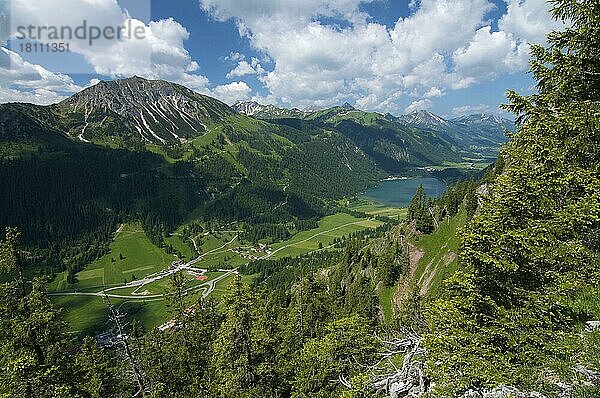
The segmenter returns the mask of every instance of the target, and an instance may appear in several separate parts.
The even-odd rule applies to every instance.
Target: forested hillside
[[[441,197],[430,197],[421,185],[407,209],[385,215],[386,209],[357,210],[349,197],[388,170],[461,156],[451,145],[452,136],[432,130],[414,130],[382,116],[342,107],[311,113],[312,117],[257,120],[223,110],[217,125],[175,146],[137,142],[134,148],[127,139],[113,146],[79,142],[72,132],[49,128],[48,120],[62,117],[50,108],[8,104],[0,107],[0,139],[5,143],[0,172],[16,189],[4,195],[1,224],[10,224],[0,242],[0,397],[11,397],[286,398],[443,398],[592,398],[600,396],[600,3],[596,0],[551,0],[553,16],[569,27],[548,34],[548,46],[532,45],[531,68],[537,91],[528,97],[509,90],[506,110],[515,114],[517,127],[495,162],[476,177],[453,184]],[[127,323],[119,312],[128,304],[107,293],[109,289],[82,292],[93,298],[104,297],[113,337],[106,345],[102,337],[70,332],[62,310],[54,305],[46,291],[50,277],[32,276],[28,269],[51,259],[75,261],[85,254],[74,237],[82,237],[92,249],[103,252],[103,239],[119,222],[139,219],[151,240],[167,239],[167,231],[184,222],[177,233],[192,242],[196,260],[174,262],[157,296],[138,291],[138,284],[111,288],[130,289],[144,301],[165,300],[169,322],[146,330],[139,322]],[[186,275],[193,264],[237,239],[248,243],[242,262],[224,271],[216,261],[209,273]],[[284,256],[270,243],[289,238],[292,232],[307,232],[295,242],[304,243],[319,236],[324,239],[297,255]],[[344,221],[331,228],[316,219],[332,212]],[[192,294],[188,283],[208,279],[202,294]],[[211,295],[219,278],[231,276],[228,288]],[[371,227],[335,234],[336,230],[365,222]],[[30,249],[32,245],[46,245],[45,257]],[[42,239],[54,235],[60,250]],[[19,172],[27,176],[29,184],[19,182]],[[108,266],[127,260],[117,256]],[[152,127],[138,135],[149,137]]]
[[[24,233],[24,243],[34,256],[43,258],[42,267],[49,275],[67,269],[74,274],[86,264],[107,252],[109,237],[119,222],[139,220],[154,243],[159,244],[192,213],[223,221],[282,222],[311,218],[327,212],[332,200],[353,195],[390,173],[421,173],[418,168],[459,164],[470,150],[466,143],[462,148],[446,133],[409,127],[378,114],[359,111],[351,107],[338,107],[318,112],[283,114],[302,118],[262,121],[239,114],[221,102],[193,92],[176,84],[134,77],[110,82],[101,82],[55,105],[5,104],[0,106],[1,173],[4,181],[11,182],[11,190],[2,190],[5,205],[0,214],[0,226],[18,226]],[[459,169],[450,169],[439,174],[448,180],[455,180],[464,175]],[[481,156],[482,165],[490,160]]]
[[[378,165],[389,173],[407,172],[414,171],[416,167],[457,164],[462,162],[470,164],[486,165],[493,162],[502,143],[506,141],[506,131],[514,131],[514,123],[496,116],[484,114],[465,116],[447,120],[423,110],[398,117],[392,115],[361,111],[347,104],[318,111],[300,111],[296,109],[290,110],[269,105],[261,105],[254,102],[241,102],[233,105],[234,110],[260,119],[301,129],[312,129],[319,127],[340,132],[351,140],[373,159]]]
[[[311,218],[323,213],[326,200],[352,194],[375,182],[382,174],[371,160],[351,142],[340,134],[316,128],[302,131],[254,120],[234,113],[227,105],[174,84],[135,77],[113,82],[102,82],[56,105],[44,107],[27,104],[0,104],[0,176],[7,187],[0,192],[4,206],[0,211],[0,226],[17,226],[24,234],[24,242],[34,258],[44,259],[36,265],[50,275],[67,269],[73,275],[87,264],[107,253],[109,240],[119,224],[131,220],[140,221],[152,241],[158,245],[193,212],[200,213],[205,220],[269,222],[283,222]]]
[[[597,144],[600,134],[600,3],[592,1],[575,2],[557,1],[553,13],[556,18],[571,21],[572,28],[548,35],[549,47],[536,46],[532,48],[531,70],[537,81],[538,93],[525,98],[510,90],[507,108],[518,116],[519,129],[502,152],[503,163],[497,176],[481,190],[483,203],[477,215],[461,235],[461,270],[446,282],[445,294],[429,308],[430,331],[425,338],[429,353],[428,367],[437,383],[434,390],[441,395],[453,395],[474,387],[491,388],[499,384],[507,384],[554,394],[573,386],[576,396],[591,397],[600,393],[598,385],[590,382],[590,373],[598,375],[599,341],[598,330],[584,332],[586,321],[599,319],[600,235],[600,152]]]

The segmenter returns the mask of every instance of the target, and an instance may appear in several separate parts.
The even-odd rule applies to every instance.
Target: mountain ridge
[[[238,101],[231,107],[234,111],[250,116],[262,118],[285,117],[302,117],[309,113],[296,108],[287,109],[278,107],[274,105],[264,105],[254,101]]]
[[[352,140],[367,153],[374,158],[380,167],[391,173],[401,172],[411,165],[421,167],[448,162],[459,163],[466,159],[480,159],[489,163],[497,156],[500,147],[507,139],[504,131],[509,130],[514,131],[514,123],[494,115],[481,114],[445,119],[428,111],[422,110],[398,117],[393,115],[362,111],[346,104],[316,111],[307,111],[289,110],[272,105],[265,106],[253,101],[237,103],[232,109],[243,113],[250,109],[253,117],[274,123],[287,124],[302,124],[289,119],[295,119],[327,129],[336,129]]]
[[[446,126],[457,123],[466,124],[478,118],[499,124],[510,125],[514,125],[514,121],[491,113],[479,113],[467,114],[450,118],[446,118],[426,110],[422,109],[397,116],[390,113],[377,113],[392,121],[400,121],[408,125],[414,125],[422,127],[429,127],[441,125]],[[240,100],[231,106],[234,111],[248,115],[266,119],[285,117],[306,117],[312,114],[341,108],[350,111],[354,110],[364,112],[368,112],[359,109],[346,102],[342,105],[319,109],[314,109],[308,108],[301,110],[295,107],[291,108],[280,107],[272,104],[265,105],[253,100],[249,101]]]
[[[322,143],[342,150],[348,157],[355,147],[364,153],[385,173],[404,173],[430,166],[461,163],[468,159],[491,163],[504,139],[505,123],[501,126],[498,118],[486,115],[460,119],[460,125],[426,111],[420,111],[401,117],[359,110],[348,103],[317,111],[281,108],[274,105],[262,105],[253,101],[241,101],[231,107],[218,100],[195,92],[175,83],[134,77],[98,83],[54,105],[39,107],[23,104],[20,109],[50,129],[76,141],[112,147],[138,150],[152,148],[174,159],[193,158],[203,151],[197,145],[209,146],[213,152],[229,147],[236,169],[247,169],[236,160],[240,143],[244,142],[263,156],[283,156],[287,144],[281,144],[292,139],[290,145],[305,148],[307,143],[295,142],[297,135],[317,137]]]
[[[30,104],[0,105],[0,139],[12,143],[13,152],[33,152],[52,147],[58,149],[76,144],[95,145],[109,148],[158,153],[169,162],[190,162],[202,169],[207,179],[219,181],[215,191],[221,192],[229,186],[234,186],[246,177],[254,181],[266,181],[282,186],[289,184],[291,190],[303,185],[302,181],[306,173],[316,173],[316,164],[322,170],[320,183],[304,187],[307,195],[314,194],[313,189],[325,197],[362,189],[377,179],[379,173],[372,161],[352,142],[341,134],[317,128],[301,131],[288,126],[281,126],[241,115],[219,100],[196,93],[180,85],[168,82],[134,77],[126,79],[98,83],[54,105],[38,106]],[[321,162],[325,153],[331,163]],[[17,115],[22,123],[11,122]],[[347,182],[345,188],[334,180]]]

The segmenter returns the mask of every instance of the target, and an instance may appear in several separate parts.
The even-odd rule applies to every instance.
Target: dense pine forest
[[[394,162],[371,141],[391,128],[385,121],[366,129],[353,121],[331,121],[328,115],[314,121],[319,130],[314,134],[306,121],[284,119],[274,122],[283,129],[266,138],[235,128],[194,155],[179,147],[165,157],[142,150],[75,145],[65,137],[13,157],[0,157],[0,182],[12,188],[0,190],[0,223],[7,226],[0,245],[0,396],[85,398],[132,397],[289,398],[452,397],[600,397],[600,3],[596,0],[551,0],[553,17],[568,22],[568,28],[548,34],[548,46],[532,45],[530,67],[537,91],[527,97],[510,90],[504,109],[515,114],[517,127],[491,167],[451,185],[441,197],[429,197],[422,186],[416,192],[404,217],[367,214],[345,208],[343,199],[360,191],[386,172],[404,169],[404,160]],[[236,270],[226,291],[218,298],[189,295],[183,271],[173,273],[163,291],[170,327],[144,328],[140,322],[125,323],[114,300],[104,293],[110,328],[116,337],[112,346],[99,346],[97,337],[71,333],[62,308],[46,293],[56,273],[67,270],[70,279],[92,261],[107,253],[113,233],[123,222],[138,221],[152,244],[165,248],[179,226],[187,222],[178,233],[186,240],[217,230],[220,239],[210,250],[226,246],[230,232],[254,253]],[[307,254],[277,258],[273,246],[319,226],[320,218],[339,212],[347,216],[378,221],[377,226],[333,238]],[[442,270],[421,269],[418,256],[440,256],[431,266]],[[213,154],[229,145],[235,148],[235,162]],[[437,156],[441,141],[430,142],[423,156]],[[456,254],[448,246],[454,237],[458,241]],[[434,275],[443,275],[438,288]],[[275,150],[279,141],[287,150]]]

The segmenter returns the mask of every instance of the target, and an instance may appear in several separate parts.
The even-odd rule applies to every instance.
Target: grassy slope
[[[402,220],[406,218],[408,209],[406,208],[400,208],[392,207],[363,199],[359,199],[352,202],[348,207],[349,209],[354,211],[363,212],[372,216],[384,216]]]
[[[99,290],[103,287],[117,285],[131,281],[135,278],[139,279],[144,276],[161,270],[176,260],[175,256],[169,255],[149,241],[145,233],[139,224],[126,224],[118,233],[110,246],[110,253],[95,261],[76,275],[78,281],[72,288],[79,290]],[[49,291],[58,291],[67,289],[66,276],[63,272],[49,286]],[[124,259],[118,258],[121,253]]]
[[[349,235],[354,232],[367,228],[375,228],[383,223],[377,221],[357,218],[344,213],[339,213],[334,215],[328,216],[319,221],[319,227],[311,230],[299,232],[287,241],[280,242],[273,245],[273,250],[281,250],[273,255],[273,258],[281,258],[289,256],[296,256],[319,249],[319,242],[325,247],[331,244],[335,238]]]
[[[414,275],[414,279],[421,288],[422,295],[432,296],[436,294],[441,286],[443,281],[455,271],[457,267],[457,260],[456,256],[459,248],[459,240],[457,234],[458,229],[466,224],[466,213],[462,210],[458,215],[442,222],[437,230],[429,235],[420,237],[414,244],[425,253],[419,261]]]
[[[420,289],[420,295],[427,297],[435,296],[439,291],[444,280],[456,271],[458,264],[456,254],[459,248],[458,230],[466,224],[466,213],[462,210],[458,215],[442,222],[437,230],[429,235],[415,237],[412,242],[411,255],[411,271],[392,287],[379,289],[378,294],[386,323],[393,319],[393,305],[399,305],[399,301],[407,292],[413,281]]]
[[[181,253],[183,259],[187,259],[187,260],[191,259],[195,257],[195,253],[193,252],[191,247],[187,243],[183,241],[182,237],[178,235],[172,235],[172,236],[164,238],[165,243],[171,245],[173,248]]]
[[[378,221],[357,218],[344,213],[339,213],[320,219],[318,228],[300,232],[285,241],[279,242],[272,245],[272,251],[282,249],[274,254],[272,258],[294,257],[319,249],[319,242],[325,247],[332,243],[334,239],[368,228],[373,228],[383,224]],[[236,240],[222,249],[216,251],[207,255],[202,262],[203,267],[212,267],[221,265],[230,268],[239,266],[249,261],[234,253],[229,249],[238,248],[240,243]],[[230,232],[222,232],[217,239],[213,236],[203,239],[202,251],[206,252],[219,247],[233,238],[234,234]]]
[[[101,290],[103,286],[116,285],[122,284],[124,280],[131,281],[133,276],[140,278],[165,268],[176,258],[167,254],[161,249],[155,246],[150,242],[139,224],[126,224],[116,236],[111,246],[111,252],[103,257],[95,261],[77,275],[78,283],[72,287],[79,291],[96,291]],[[52,298],[53,302],[65,310],[65,319],[73,331],[92,331],[97,328],[102,328],[106,320],[107,314],[106,306],[101,297],[81,296],[63,296]],[[145,327],[152,327],[162,323],[165,313],[164,303],[155,301],[132,303],[114,299],[112,303],[116,306],[123,305],[123,310],[128,309],[127,313],[140,320]],[[58,291],[66,289],[66,273],[61,273],[49,286],[49,291]],[[123,254],[124,259],[119,261],[119,253]],[[116,261],[112,262],[113,257]]]
[[[393,311],[392,304],[396,287],[392,286],[393,287],[387,287],[381,288],[378,293],[379,301],[382,307],[385,322],[391,322],[393,319]]]
[[[72,297],[53,297],[53,302],[58,306],[64,308],[64,319],[68,322],[70,330],[74,332],[91,333],[106,330],[107,314],[108,313],[106,305],[101,297],[78,296]],[[117,299],[110,300],[114,306],[120,309],[121,313],[128,314],[125,318],[125,322],[130,322],[134,319],[139,320],[145,329],[149,329],[158,326],[168,319],[167,309],[163,300],[134,301],[136,302]]]

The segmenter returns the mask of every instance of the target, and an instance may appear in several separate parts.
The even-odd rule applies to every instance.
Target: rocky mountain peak
[[[181,142],[205,132],[210,124],[227,117],[233,113],[227,105],[217,100],[200,94],[178,84],[157,80],[150,80],[135,76],[130,78],[110,81],[103,81],[76,94],[57,104],[58,108],[80,123],[72,128],[82,140],[87,140],[86,136],[95,132],[109,135],[130,134],[138,135],[143,142],[163,144],[173,141]],[[115,129],[107,131],[108,125]]]
[[[407,124],[412,125],[429,128],[434,128],[445,127],[449,125],[448,121],[441,117],[430,112],[426,110],[418,110],[406,115],[404,115],[399,118],[401,121]]]
[[[231,107],[234,111],[250,116],[266,119],[272,119],[292,117],[303,117],[307,113],[295,108],[289,109],[277,107],[278,106],[272,104],[266,105],[261,104],[255,101],[238,101]]]

